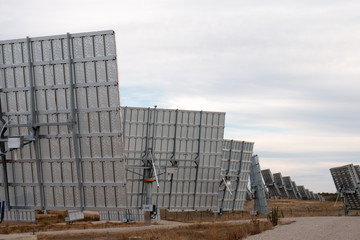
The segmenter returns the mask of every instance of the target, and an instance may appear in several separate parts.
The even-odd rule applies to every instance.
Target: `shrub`
[[[276,226],[278,223],[280,217],[280,213],[279,206],[274,206],[276,207],[272,207],[272,209],[270,213],[268,214],[268,218],[270,222],[271,222],[273,226]]]

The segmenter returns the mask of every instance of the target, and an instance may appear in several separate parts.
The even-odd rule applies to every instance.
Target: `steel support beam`
[[[174,141],[173,146],[173,150],[172,155],[170,158],[171,163],[175,168],[178,164],[176,160],[176,150],[177,134],[178,116],[178,109],[176,109],[175,122],[174,136],[173,141]],[[168,209],[172,208],[171,207],[172,190],[173,184],[173,173],[171,173],[170,184],[169,198],[168,205]]]
[[[40,156],[40,151],[39,126],[35,125],[38,123],[36,108],[35,86],[33,76],[32,50],[31,43],[31,39],[27,36],[27,41],[28,63],[28,73],[29,77],[30,95],[31,120],[31,130],[33,133],[33,137],[35,138],[34,143],[34,148],[36,163],[37,176],[39,188],[41,210],[45,210],[46,201],[44,192],[43,179],[42,162]]]
[[[233,140],[231,140],[230,145],[229,153],[228,164],[225,176],[225,179],[228,180],[228,175],[230,171],[231,162],[232,156]],[[225,184],[223,191],[221,202],[220,208],[222,209],[223,207],[225,197],[227,186],[226,187],[226,182],[224,182]]]
[[[232,207],[232,211],[236,210],[235,209],[235,203],[237,198],[238,190],[240,182],[240,176],[242,168],[242,164],[243,156],[245,141],[244,142],[243,140],[241,149],[240,158],[242,160],[240,160],[238,173],[236,185],[234,197]]]
[[[10,211],[11,207],[10,205],[9,188],[8,178],[7,169],[6,151],[5,146],[5,142],[0,142],[0,147],[3,172],[3,184],[5,195],[5,201],[8,211]],[[0,98],[0,121],[2,122],[1,137],[2,138],[6,137],[4,135],[6,131],[6,123],[4,119],[3,118],[2,114],[1,97]]]
[[[198,146],[198,150],[196,158],[195,156],[196,172],[195,179],[194,194],[193,205],[193,209],[195,209],[196,200],[197,188],[198,179],[199,165],[200,158],[201,144],[201,137],[202,121],[202,117],[203,111],[200,111],[200,118],[199,131]]]
[[[76,164],[77,178],[78,182],[79,194],[80,208],[82,212],[84,210],[83,187],[82,173],[81,160],[79,154],[79,146],[77,118],[77,115],[75,105],[75,93],[73,75],[73,69],[72,52],[71,36],[70,33],[67,33],[68,58],[69,82],[70,99],[71,117],[71,121],[73,124],[71,127],[73,141],[74,153]]]

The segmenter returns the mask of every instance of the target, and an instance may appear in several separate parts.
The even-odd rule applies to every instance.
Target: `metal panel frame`
[[[19,149],[15,149],[2,156],[2,166],[0,170],[4,176],[1,180],[0,194],[5,196],[6,204],[9,209],[100,210],[126,208],[126,191],[125,164],[123,160],[123,148],[115,40],[114,31],[106,31],[83,33],[0,41],[1,126],[2,130],[0,146],[2,153],[6,151],[8,137],[22,137],[26,145]]]
[[[5,211],[4,216],[4,221],[12,221],[31,222],[35,222],[36,218],[35,217],[35,211],[33,210],[24,210],[18,209],[19,210],[14,209],[16,210]]]
[[[219,207],[220,211],[225,210],[243,210],[247,192],[247,186],[250,173],[251,164],[252,160],[253,147],[254,143],[250,142],[231,140],[227,140],[225,139],[223,143],[223,153],[221,169],[221,176],[222,178],[219,185]]]
[[[283,177],[283,179],[284,185],[288,193],[290,199],[297,199],[297,197],[296,193],[292,184],[292,181],[290,176],[287,176]]]
[[[345,215],[348,215],[348,210],[360,210],[360,192],[359,187],[360,179],[358,175],[357,171],[353,164],[348,164],[350,165],[346,165],[339,167],[331,168],[330,171],[335,184],[337,190],[342,197],[343,198]]]
[[[186,210],[193,209],[218,211],[218,185],[220,177],[220,170],[225,117],[225,113],[168,109],[124,107],[122,109],[124,132],[124,142],[127,166],[127,186],[129,209],[140,209],[145,203],[154,204],[161,208],[176,210]],[[144,173],[152,168],[145,164],[148,161],[146,151],[151,148],[155,167],[158,177],[152,176],[154,180],[158,181],[158,187],[152,186],[151,194],[146,195],[146,186],[151,177]],[[152,198],[151,202],[146,200]]]
[[[269,190],[270,198],[272,197],[276,198],[277,197],[281,198],[281,194],[279,189],[275,182],[273,175],[270,170],[271,169],[264,169],[266,170],[261,170],[261,173],[263,177],[266,186]]]
[[[292,181],[292,183],[293,189],[296,195],[297,200],[298,199],[302,199],[302,196],[295,182],[296,181]]]
[[[304,200],[310,199],[309,198],[309,197],[305,190],[305,187],[302,185],[297,186],[298,189],[300,194],[301,194],[301,198]]]
[[[273,174],[274,178],[274,180],[281,194],[282,198],[289,198],[289,194],[288,194],[287,190],[283,181],[283,178],[280,172],[279,173],[275,173]]]
[[[251,187],[252,199],[253,206],[251,214],[268,214],[267,201],[266,202],[265,186],[263,182],[260,165],[259,163],[259,159],[257,155],[253,155],[252,160],[250,178],[250,183]]]

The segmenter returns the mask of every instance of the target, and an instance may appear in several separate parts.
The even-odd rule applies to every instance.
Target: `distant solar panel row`
[[[7,219],[29,221],[35,219],[34,210],[99,210],[101,218],[124,220],[132,216],[138,220],[142,209],[148,198],[152,199],[150,203],[169,210],[243,210],[246,195],[254,143],[223,139],[226,113],[167,109],[124,107],[120,108],[114,31],[95,32],[0,41],[0,120],[1,138],[0,145],[2,154],[1,166],[0,195],[11,210],[6,213]],[[145,182],[153,181],[150,196],[146,195]],[[144,176],[145,171],[151,172],[151,179]]]
[[[270,169],[265,169],[261,171],[265,184],[268,189],[270,198],[277,198],[300,199],[311,199],[315,200],[324,201],[324,199],[321,195],[317,194],[315,195],[310,192],[301,185],[297,186],[296,181],[292,181],[290,176],[282,177],[282,173],[278,173],[272,174]]]

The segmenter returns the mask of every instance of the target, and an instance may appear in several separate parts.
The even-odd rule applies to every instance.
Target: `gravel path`
[[[257,235],[250,236],[245,240],[277,240],[281,239],[296,240],[317,240],[321,239],[332,240],[344,239],[349,240],[360,240],[360,217],[349,217],[316,217],[292,218],[285,219],[285,221],[296,221],[288,225],[282,225],[276,226],[273,230],[269,230]]]

